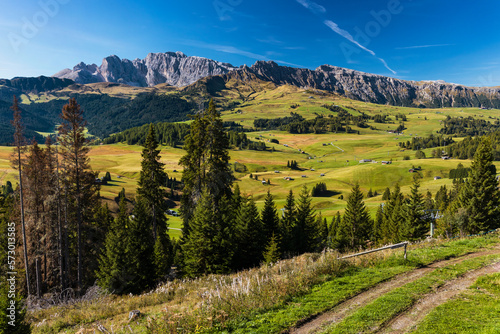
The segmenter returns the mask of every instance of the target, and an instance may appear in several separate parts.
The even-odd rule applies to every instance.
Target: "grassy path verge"
[[[462,293],[459,297],[437,307],[427,316],[413,333],[424,334],[429,334],[440,333],[444,334],[453,333],[468,333],[472,334],[483,333],[500,333],[500,273],[495,273],[480,277],[468,290]]]
[[[237,318],[225,324],[224,329],[213,329],[208,332],[241,333],[276,333],[285,332],[329,310],[343,302],[373,287],[398,275],[435,262],[459,256],[473,252],[477,252],[482,248],[495,245],[499,242],[498,237],[487,237],[454,241],[444,244],[434,245],[422,245],[422,248],[410,249],[408,261],[404,261],[399,254],[379,262],[375,261],[372,265],[354,267],[340,277],[334,277],[327,282],[314,287],[311,292],[294,298],[269,310],[255,311],[250,315]]]
[[[411,308],[394,319],[384,328],[383,333],[405,333],[422,321],[425,316],[436,307],[457,295],[462,291],[468,288],[477,278],[490,273],[498,272],[500,269],[500,262],[496,262],[495,264],[476,270],[466,273],[464,276],[446,283],[435,292],[428,295],[421,299]]]
[[[313,333],[322,327],[326,327],[333,323],[338,323],[361,307],[373,301],[379,297],[397,288],[412,282],[424,276],[437,268],[440,268],[454,264],[467,259],[488,255],[492,250],[473,253],[448,260],[440,261],[431,264],[431,265],[416,269],[410,272],[399,275],[390,280],[377,285],[370,289],[357,295],[338,305],[331,310],[322,314],[314,319],[303,324],[296,328],[290,330],[290,334],[304,334]]]
[[[461,276],[472,270],[479,269],[499,260],[500,254],[494,254],[471,259],[442,268],[437,269],[426,276],[382,296],[359,310],[339,323],[327,329],[324,333],[370,333],[377,332],[382,327],[398,315],[408,309],[424,296],[441,286],[446,282]],[[392,328],[387,331],[391,332]]]

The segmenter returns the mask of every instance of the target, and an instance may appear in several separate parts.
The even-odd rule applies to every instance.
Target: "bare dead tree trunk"
[[[15,130],[14,137],[14,143],[16,147],[15,152],[16,156],[14,157],[15,167],[17,167],[19,175],[20,202],[21,216],[21,223],[23,243],[23,247],[25,267],[26,282],[27,286],[27,292],[29,296],[31,292],[29,276],[29,268],[27,247],[27,243],[25,223],[24,206],[23,187],[22,172],[21,149],[25,142],[23,135],[23,127],[21,117],[21,111],[19,110],[17,97],[14,94],[13,100],[13,104],[11,108],[14,112],[12,124]]]
[[[59,158],[58,147],[56,144],[56,172],[57,194],[57,208],[58,230],[58,241],[59,255],[60,273],[61,289],[64,290],[66,289],[64,270],[63,248],[62,231],[63,229],[61,215],[61,194],[60,190],[59,169]]]
[[[24,214],[24,208],[23,187],[21,165],[21,151],[20,146],[17,147],[18,159],[19,180],[20,194],[21,218],[22,231],[23,239],[23,248],[24,254],[25,270],[26,276],[27,292],[29,296],[31,292],[29,277],[29,267],[28,262],[27,243]]]
[[[39,299],[41,296],[41,289],[40,270],[40,262],[38,257],[36,257],[35,262],[36,281],[36,294]]]
[[[75,162],[76,170],[76,185],[77,207],[77,264],[78,268],[77,269],[77,286],[81,293],[82,285],[82,252],[81,237],[82,217],[81,206],[80,181],[79,164],[77,158]]]
[[[70,276],[70,265],[69,250],[68,229],[68,189],[66,184],[65,191],[65,216],[64,237],[64,241],[65,263],[65,267],[67,282]]]

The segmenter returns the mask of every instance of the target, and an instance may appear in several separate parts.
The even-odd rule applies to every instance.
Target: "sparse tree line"
[[[297,113],[291,112],[290,116],[281,118],[267,119],[260,118],[254,120],[254,127],[257,129],[268,130],[277,129],[291,133],[311,133],[340,132],[347,132],[349,133],[354,132],[349,126],[345,127],[345,122],[343,122],[343,118],[331,115],[326,118],[322,116],[318,116],[313,119],[307,120]],[[348,115],[352,117],[351,115],[344,111]]]
[[[435,158],[439,158],[443,156],[447,156],[459,159],[473,159],[475,154],[484,138],[488,138],[490,141],[492,149],[493,161],[500,161],[500,131],[496,131],[485,135],[473,137],[469,136],[460,141],[455,142],[451,137],[445,137],[442,135],[434,135],[432,134],[425,138],[420,137],[416,138],[412,138],[412,141],[401,142],[398,144],[400,147],[419,151],[426,148],[437,148],[431,152],[431,156]]]
[[[189,133],[190,125],[183,123],[160,122],[155,124],[155,131],[156,141],[161,144],[170,146],[175,148],[176,147],[184,144],[184,139]],[[93,141],[93,144],[97,144],[101,143],[105,144],[109,144],[125,142],[129,145],[144,145],[148,134],[150,125],[147,124],[142,126],[131,128],[121,132],[112,135],[102,140],[103,141],[97,140]],[[231,147],[235,148],[253,150],[263,151],[268,149],[264,142],[258,142],[248,139],[246,133],[239,131],[229,130],[228,134]],[[228,122],[224,122],[224,127],[229,126],[231,130],[232,128],[239,129]]]
[[[494,124],[487,120],[478,119],[471,116],[465,117],[452,117],[448,116],[443,122],[443,127],[437,133],[448,135],[454,135],[458,137],[475,136],[481,136],[496,131],[500,130],[500,121],[495,119]]]
[[[376,128],[367,124],[367,121],[372,120],[377,123],[393,123],[388,114],[370,116],[363,112],[353,108],[345,107],[361,114],[359,115],[353,115],[340,106],[324,104],[323,107],[337,113],[336,115],[329,114],[327,117],[317,114],[315,118],[307,120],[297,113],[291,112],[290,116],[281,118],[267,119],[260,118],[254,120],[254,129],[271,130],[276,129],[295,134],[313,133],[318,134],[330,132],[360,133],[359,131],[352,129],[352,125],[361,128],[368,128],[375,130]],[[402,114],[397,114],[396,120],[400,119],[401,122],[396,131],[402,131],[405,129],[403,121],[406,121],[406,116]]]
[[[185,137],[189,132],[189,125],[182,123],[177,123],[161,122],[155,124],[156,130],[156,141],[162,144],[174,147],[183,143]],[[102,144],[109,144],[125,142],[129,145],[144,145],[149,129],[149,125],[147,124],[142,126],[131,128],[108,137],[102,140]]]
[[[403,141],[398,144],[402,148],[414,150],[420,150],[428,148],[441,147],[447,146],[455,142],[451,137],[445,137],[441,135],[436,136],[431,134],[427,137],[414,137],[409,141]]]

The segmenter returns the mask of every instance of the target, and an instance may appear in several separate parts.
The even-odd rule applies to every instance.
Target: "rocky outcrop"
[[[192,56],[190,58],[181,52],[169,52],[165,53],[149,53],[145,59],[136,59],[132,61],[125,59],[121,59],[115,55],[104,58],[101,67],[94,64],[90,65],[83,63],[76,65],[72,70],[68,69],[63,70],[55,74],[54,77],[71,79],[78,83],[83,84],[101,82],[114,82],[134,86],[149,87],[165,83],[175,86],[182,87],[193,83],[200,79],[208,76],[225,74],[236,69],[231,64],[223,63],[205,58]]]
[[[261,80],[270,81],[279,85],[287,84],[305,88],[319,89],[334,92],[353,99],[374,103],[400,106],[423,107],[471,107],[500,108],[500,88],[496,87],[488,88],[478,88],[446,83],[441,81],[431,82],[424,82],[406,81],[388,77],[351,70],[329,65],[323,65],[314,70],[286,67],[270,61],[259,61],[250,67],[244,66],[237,72],[244,72],[248,75],[254,75]],[[241,73],[235,73],[226,74],[227,78],[235,76],[242,77]]]
[[[166,53],[151,53],[144,59],[136,59],[132,61],[114,56],[105,57],[101,66],[80,63],[71,70],[67,69],[55,74],[54,77],[70,79],[81,84],[101,82],[110,82],[142,87],[149,87],[164,83],[179,87],[188,86],[203,78],[211,76],[221,76],[226,82],[232,78],[248,82],[257,79],[280,85],[286,84],[304,88],[320,89],[337,93],[353,99],[374,103],[401,106],[424,107],[471,107],[500,108],[500,88],[476,88],[436,81],[423,82],[407,81],[323,64],[314,70],[281,66],[271,61],[258,61],[250,67],[245,65],[237,68],[229,64],[199,57],[189,57],[180,52],[168,52]],[[223,86],[218,78],[207,82],[212,85],[206,89],[216,91]]]

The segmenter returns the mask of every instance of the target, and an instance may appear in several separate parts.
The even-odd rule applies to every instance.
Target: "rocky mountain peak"
[[[192,56],[188,57],[183,52],[178,52],[152,53],[148,54],[145,59],[135,59],[131,61],[127,59],[120,59],[117,55],[112,55],[104,58],[100,67],[94,64],[88,65],[82,62],[75,66],[73,70],[67,69],[61,71],[55,74],[54,77],[61,78],[67,78],[81,84],[100,82],[113,82],[144,87],[165,83],[180,87],[191,84],[202,78],[207,76],[224,74],[236,69],[231,64],[223,63],[205,58]]]

